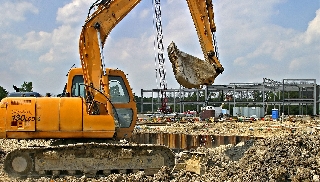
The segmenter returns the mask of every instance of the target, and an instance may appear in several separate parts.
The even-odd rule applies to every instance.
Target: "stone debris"
[[[178,128],[184,132],[206,132],[223,133],[229,130],[241,132],[245,135],[251,126],[253,131],[259,131],[258,127],[265,127],[263,130],[270,132],[265,135],[263,139],[255,140],[251,140],[233,145],[223,145],[213,148],[198,147],[194,152],[202,153],[206,155],[205,167],[205,171],[201,171],[201,175],[182,168],[173,171],[166,167],[162,167],[160,171],[152,176],[148,176],[142,171],[129,174],[112,174],[105,176],[90,177],[85,175],[80,177],[66,176],[55,178],[49,176],[36,179],[31,178],[23,179],[10,178],[3,170],[3,158],[5,154],[15,148],[37,145],[48,146],[53,141],[47,140],[24,140],[0,139],[0,154],[1,158],[0,165],[0,181],[84,181],[170,181],[174,182],[181,181],[320,181],[320,136],[317,130],[309,129],[319,125],[319,121],[305,121],[299,125],[292,123],[267,122],[245,123],[219,123],[215,128],[210,128],[204,123],[185,124],[184,128],[182,124],[173,124]],[[145,132],[159,129],[148,129],[144,128]],[[173,132],[174,128],[165,128]],[[177,160],[183,155],[177,155]],[[294,126],[295,132],[291,131]],[[253,134],[262,134],[261,132]]]

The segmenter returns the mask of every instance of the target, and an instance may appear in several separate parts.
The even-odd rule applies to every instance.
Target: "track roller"
[[[32,174],[34,170],[34,164],[32,158],[29,153],[20,152],[20,150],[16,150],[15,152],[9,153],[5,159],[4,164],[4,170],[10,175],[14,176],[25,177]]]

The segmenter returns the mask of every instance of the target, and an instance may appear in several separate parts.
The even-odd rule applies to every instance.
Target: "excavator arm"
[[[86,86],[86,101],[88,105],[88,110],[86,111],[90,114],[99,114],[97,111],[97,102],[101,104],[106,104],[107,100],[103,94],[99,91],[103,90],[107,90],[108,83],[105,83],[103,77],[104,73],[104,69],[102,51],[105,41],[110,32],[141,0],[97,0],[91,7],[87,18],[80,34],[79,47],[80,58],[83,72],[84,83]],[[96,6],[97,9],[90,16],[90,10]]]
[[[89,13],[81,32],[79,43],[79,50],[83,73],[84,81],[86,88],[86,101],[89,107],[87,112],[90,114],[98,114],[95,110],[97,102],[101,104],[107,104],[107,100],[100,91],[106,89],[108,83],[104,83],[103,75],[105,74],[104,69],[102,51],[105,41],[110,32],[141,0],[97,0],[92,6],[89,11]],[[212,84],[216,76],[222,73],[223,69],[217,57],[217,50],[215,46],[214,33],[216,29],[213,18],[212,0],[186,0],[188,4],[198,35],[200,43],[205,59],[204,61],[179,51],[173,43],[169,45],[168,50],[169,58],[172,64],[177,81],[183,86],[189,88],[197,88],[205,84]],[[96,6],[96,10],[90,15],[90,10]]]
[[[179,50],[176,45],[172,42],[168,47],[168,52],[170,61],[171,61],[174,73],[177,80],[181,85],[187,88],[198,88],[202,85],[209,85],[213,83],[216,77],[224,71],[224,69],[221,64],[218,58],[218,50],[216,44],[215,37],[216,27],[214,21],[214,14],[213,9],[212,0],[186,0],[197,32],[202,51],[204,55],[205,60],[204,61],[198,58],[192,56]]]
[[[212,0],[200,1],[202,2],[191,0],[187,0],[188,5],[195,25],[199,39],[200,44],[206,61],[207,61],[211,64],[216,64],[218,68],[219,67],[222,67],[217,57],[217,52],[214,41],[214,34],[216,31],[216,27],[214,22],[214,18]]]

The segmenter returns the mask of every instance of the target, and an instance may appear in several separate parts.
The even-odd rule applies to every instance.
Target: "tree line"
[[[13,88],[17,91],[22,92],[33,92],[33,89],[32,82],[28,82],[24,81],[24,83],[19,87],[18,87],[14,85],[13,84]],[[1,100],[6,97],[7,97],[8,93],[7,89],[6,89],[1,86],[0,87],[0,100]]]

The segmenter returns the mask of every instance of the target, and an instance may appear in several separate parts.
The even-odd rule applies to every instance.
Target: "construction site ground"
[[[140,142],[147,141],[146,137],[170,135],[175,134],[180,137],[179,140],[185,140],[188,145],[188,137],[184,138],[180,136],[187,135],[192,138],[200,136],[213,136],[213,140],[217,140],[220,137],[224,137],[224,142],[213,141],[213,145],[208,145],[208,141],[201,142],[201,140],[197,143],[192,139],[192,143],[199,146],[192,148],[193,154],[192,159],[183,160],[183,151],[186,151],[186,145],[176,143],[169,147],[173,149],[176,153],[178,166],[173,170],[164,166],[159,172],[152,176],[145,175],[143,171],[129,174],[111,174],[107,176],[88,177],[84,175],[79,177],[68,176],[54,177],[44,177],[36,179],[30,178],[22,179],[9,177],[3,170],[3,159],[7,153],[15,148],[39,145],[45,146],[50,145],[51,141],[41,140],[26,140],[0,139],[1,154],[0,167],[0,181],[320,181],[320,117],[301,116],[289,117],[283,121],[267,121],[263,120],[239,122],[240,121],[227,120],[218,122],[206,121],[201,121],[194,119],[176,122],[168,122],[160,119],[155,122],[141,122],[137,126],[134,132],[132,142]],[[147,140],[160,143],[165,141],[158,138]],[[231,138],[240,136],[247,137],[243,140],[237,140]],[[136,136],[144,136],[143,140]],[[199,168],[198,172],[194,171]],[[173,139],[169,137],[168,140]]]

